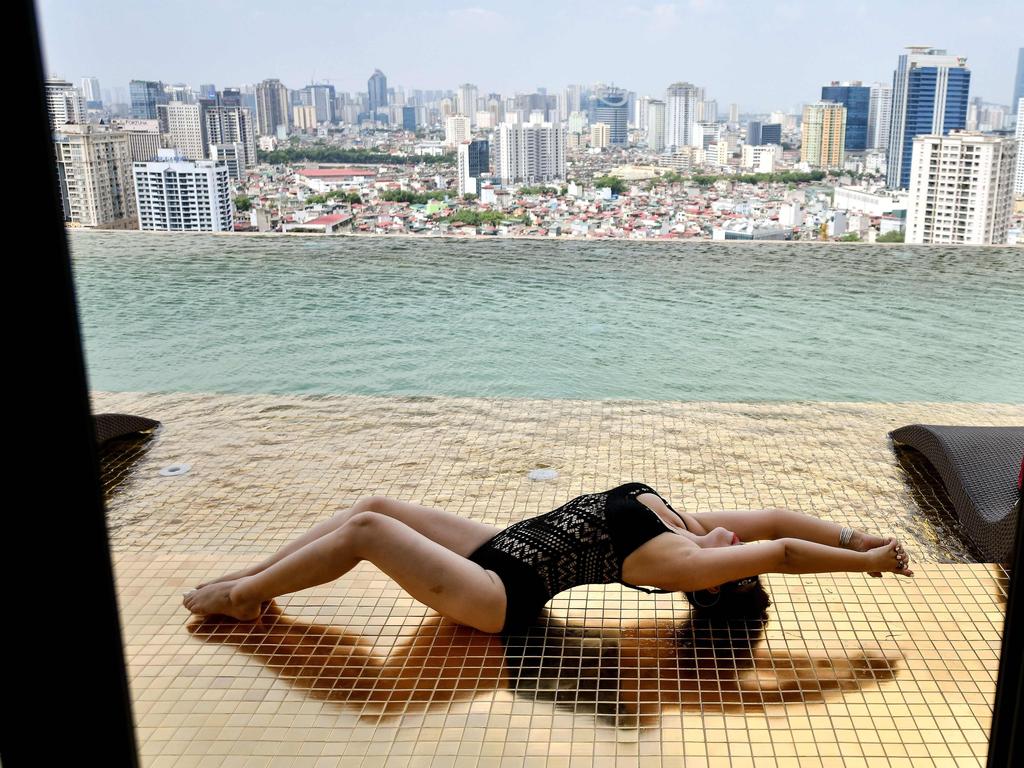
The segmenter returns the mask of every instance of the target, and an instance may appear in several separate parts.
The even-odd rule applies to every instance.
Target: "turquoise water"
[[[376,394],[602,399],[1024,402],[1021,301],[1024,290],[1024,248],[885,247],[853,244],[572,242],[385,238],[303,238],[129,233],[69,233],[91,389],[109,391]]]

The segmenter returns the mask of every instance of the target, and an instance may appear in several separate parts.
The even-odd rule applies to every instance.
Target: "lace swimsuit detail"
[[[579,585],[591,583],[615,583],[649,593],[666,593],[668,590],[651,590],[621,581],[623,561],[632,551],[655,536],[665,532],[675,532],[651,509],[635,499],[640,493],[658,493],[643,483],[627,483],[607,491],[579,496],[549,512],[514,523],[498,533],[469,556],[470,560],[498,574],[505,586],[508,601],[504,631],[528,625],[555,594]]]

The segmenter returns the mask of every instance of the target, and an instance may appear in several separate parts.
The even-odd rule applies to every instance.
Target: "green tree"
[[[626,185],[624,181],[620,178],[612,175],[606,175],[594,179],[594,185],[599,188],[606,187],[611,188],[613,195],[620,195],[625,191]]]
[[[857,242],[861,240],[859,234],[855,232],[850,232],[840,236],[839,240],[843,242]]]
[[[252,202],[251,198],[245,195],[239,195],[234,198],[235,207],[238,212],[246,212],[252,209]]]
[[[905,242],[905,232],[894,230],[881,235],[876,238],[876,242],[891,243],[901,243]]]

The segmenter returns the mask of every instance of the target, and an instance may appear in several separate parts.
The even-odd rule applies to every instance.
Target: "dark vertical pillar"
[[[24,163],[24,170],[7,170],[8,185],[17,186],[19,205],[7,207],[4,270],[9,318],[4,328],[5,397],[3,404],[7,454],[3,546],[5,569],[5,719],[3,755],[4,764],[138,766],[138,759],[84,360],[45,97],[41,45],[34,4],[29,0],[18,0],[9,7],[8,43],[24,45],[9,83],[13,90],[7,103],[25,119],[9,137],[9,161]]]
[[[1024,708],[1022,704],[1022,691],[1024,687],[1024,603],[1024,587],[1020,572],[1024,562],[1024,510],[1018,509],[1014,560],[1010,568],[1010,581],[1006,607],[1002,644],[987,764],[989,768],[1005,768],[1024,765],[1024,752],[1021,741],[1021,732],[1024,727]]]

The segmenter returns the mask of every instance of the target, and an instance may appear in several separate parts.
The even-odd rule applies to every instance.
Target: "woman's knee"
[[[375,511],[383,513],[390,502],[388,497],[381,495],[370,495],[372,496],[362,497],[355,502],[351,508],[354,512]]]
[[[368,543],[373,543],[380,540],[383,526],[387,516],[369,509],[356,512],[335,531],[335,536],[354,546],[361,554]]]

